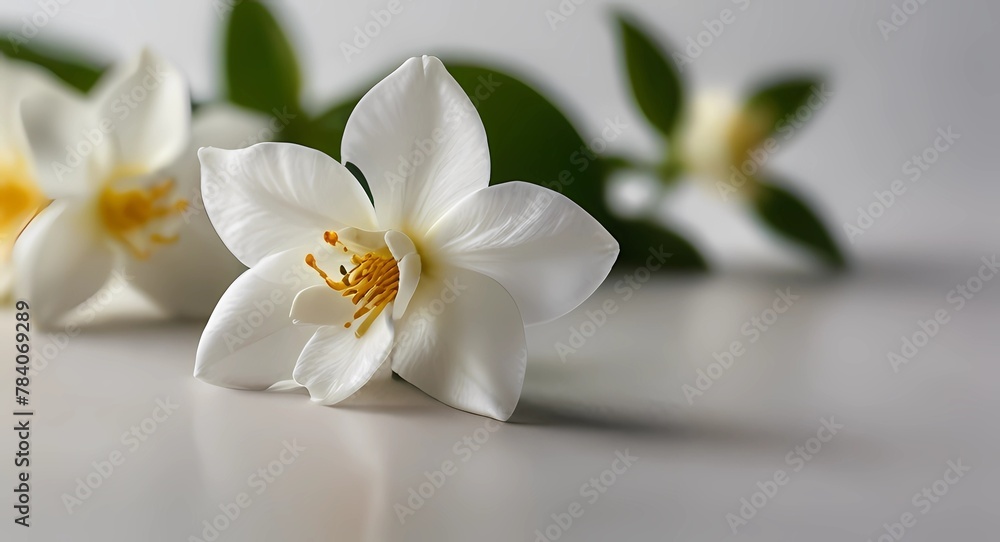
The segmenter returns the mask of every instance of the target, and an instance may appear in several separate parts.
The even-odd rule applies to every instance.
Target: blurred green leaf
[[[643,113],[660,132],[669,137],[679,121],[683,107],[684,93],[679,73],[655,41],[625,16],[618,16],[626,65],[634,97]]]
[[[562,193],[590,212],[603,208],[603,195],[602,172],[598,157],[592,152],[566,116],[551,102],[530,86],[511,75],[494,69],[465,63],[446,63],[450,72],[471,98],[483,121],[490,145],[493,183],[520,180],[535,183]]]
[[[665,268],[695,270],[706,269],[705,261],[694,247],[678,235],[650,222],[621,219],[610,213],[605,198],[605,174],[617,164],[614,159],[607,163],[592,151],[571,122],[551,101],[529,85],[509,74],[490,68],[465,63],[446,63],[449,70],[473,101],[484,123],[490,144],[493,183],[520,180],[535,183],[566,195],[602,223],[622,246],[618,265],[644,266],[652,251],[662,249],[674,255],[664,261]]]
[[[89,91],[100,77],[106,68],[99,63],[83,59],[68,48],[60,47],[50,44],[40,44],[28,43],[23,39],[19,39],[20,34],[14,30],[1,33],[9,38],[0,40],[0,51],[7,57],[33,63],[48,70],[71,86],[83,92]]]
[[[230,16],[225,38],[225,62],[226,84],[229,100],[237,104],[270,114],[273,108],[281,109],[287,107],[296,111],[301,110],[299,99],[301,87],[301,77],[294,50],[278,23],[265,5],[257,0],[248,0],[235,5]]]
[[[787,239],[810,250],[832,267],[841,268],[846,267],[846,260],[842,252],[817,214],[800,198],[788,190],[769,182],[760,182],[757,188],[754,204],[757,212],[767,226]]]
[[[799,120],[792,121],[799,110],[804,107],[808,107],[807,102],[814,94],[820,92],[822,82],[818,77],[802,76],[797,76],[766,85],[752,93],[747,102],[747,108],[762,122],[761,139],[780,130],[790,136],[790,130],[794,131],[800,122]],[[810,115],[816,111],[810,111]]]
[[[304,122],[289,126],[286,136],[287,141],[300,144],[322,151],[335,159],[339,161],[341,157],[341,147],[345,126],[350,115],[360,98],[356,97],[334,105],[318,116]]]
[[[644,220],[630,220],[607,216],[599,219],[619,243],[621,251],[617,265],[637,268],[649,265],[651,255],[654,263],[662,262],[664,268],[679,271],[704,271],[708,269],[708,264],[694,246],[678,234],[658,224]],[[670,257],[662,258],[663,253],[668,253]]]

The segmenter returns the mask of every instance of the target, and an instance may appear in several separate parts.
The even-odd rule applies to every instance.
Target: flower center
[[[176,183],[173,179],[167,179],[157,184],[144,188],[140,187],[118,190],[114,188],[115,180],[129,176],[133,172],[121,171],[109,180],[99,196],[99,210],[103,224],[112,236],[119,241],[138,259],[148,259],[151,255],[153,245],[175,243],[178,239],[178,235],[166,235],[161,231],[154,228],[162,227],[165,220],[184,211],[188,204],[186,200],[170,198]]]
[[[335,281],[319,267],[314,254],[308,254],[305,259],[306,263],[315,270],[330,288],[341,293],[345,297],[350,297],[353,304],[358,307],[353,316],[353,320],[345,323],[344,328],[350,328],[353,322],[367,314],[367,318],[356,329],[355,336],[360,339],[385,307],[395,299],[399,289],[399,272],[396,260],[387,251],[369,252],[363,255],[354,253],[351,258],[352,267],[349,271],[344,264],[340,266],[339,271],[342,277],[340,281]],[[350,251],[340,240],[336,232],[328,231],[324,233],[324,241],[334,247],[341,245],[345,253]]]
[[[19,161],[12,164],[0,164],[0,240],[13,240],[45,204],[46,200],[34,184],[24,165]]]
[[[748,168],[750,163],[754,162],[757,167],[761,167],[768,157],[761,158],[754,156],[753,152],[763,145],[768,134],[768,126],[764,117],[754,111],[742,110],[731,119],[726,135],[730,162],[740,168]]]

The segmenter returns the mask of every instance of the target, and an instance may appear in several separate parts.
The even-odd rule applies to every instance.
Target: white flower
[[[15,241],[26,225],[48,201],[37,184],[31,153],[21,119],[20,107],[23,99],[29,96],[47,97],[56,94],[69,95],[72,91],[41,70],[31,65],[7,60],[0,56],[0,300],[8,299],[14,276],[10,259]]]
[[[182,76],[173,66],[145,51],[133,61],[108,73],[85,100],[69,96],[25,100],[22,106],[24,125],[40,187],[52,203],[33,220],[16,242],[13,259],[18,278],[16,288],[19,296],[31,301],[35,318],[42,324],[50,324],[98,292],[116,267],[124,267],[123,276],[174,316],[207,316],[225,289],[244,268],[225,251],[201,207],[196,145],[234,146],[252,134],[263,121],[225,109],[206,109],[191,127],[189,92]]]
[[[489,187],[490,158],[484,126],[465,93],[436,57],[413,58],[373,88],[357,105],[347,124],[342,147],[343,160],[358,167],[369,183],[375,206],[349,170],[318,151],[294,145],[267,143],[236,151],[202,150],[203,182],[227,188],[205,194],[206,209],[225,244],[250,269],[227,291],[209,322],[199,346],[195,374],[203,380],[223,386],[248,389],[284,388],[296,384],[307,388],[314,401],[332,405],[352,395],[390,358],[392,370],[431,396],[456,408],[506,421],[520,396],[527,357],[524,326],[556,319],[582,303],[606,277],[618,254],[618,244],[597,221],[564,196],[532,184],[514,181]]]
[[[747,175],[737,172],[763,164],[749,164],[755,159],[750,153],[759,143],[766,128],[760,122],[735,95],[718,89],[698,95],[685,116],[680,131],[680,144],[681,160],[688,172],[711,182],[721,181],[728,182],[735,175]]]

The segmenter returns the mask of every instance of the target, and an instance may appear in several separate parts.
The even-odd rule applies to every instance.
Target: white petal
[[[115,163],[142,168],[146,171],[155,171],[170,165],[187,146],[190,133],[190,119],[191,113],[190,96],[186,80],[178,70],[164,59],[145,50],[130,62],[116,67],[101,80],[92,92],[97,105],[98,124],[93,127],[103,130],[100,125],[106,123],[108,140],[115,152]]]
[[[311,287],[303,290],[296,295],[291,308],[290,316],[295,324],[307,324],[323,326],[334,326],[344,327],[345,323],[354,321],[353,314],[357,308],[349,300],[325,284]]]
[[[431,258],[483,273],[499,282],[514,298],[527,325],[549,321],[567,313],[585,301],[606,278],[619,253],[619,245],[599,222],[569,199],[555,192],[529,183],[511,182],[487,188],[465,199],[433,227],[425,241]]]
[[[24,99],[20,110],[32,165],[39,187],[50,198],[72,197],[96,192],[104,176],[109,172],[113,150],[98,127],[97,117],[83,98],[69,93],[51,92],[42,92]],[[98,141],[96,145],[90,139]]]
[[[362,187],[347,169],[321,152],[292,144],[262,143],[246,149],[229,151],[203,147],[199,153],[202,165],[202,194],[206,209],[219,235],[233,254],[250,268],[263,258],[291,247],[321,243],[324,231],[341,229],[350,226],[368,230],[376,229],[374,211]]]
[[[288,392],[297,390],[303,387],[293,380],[289,379],[289,380],[280,381],[269,387],[266,391],[275,392]]]
[[[306,249],[296,248],[270,256],[239,277],[225,293],[208,322],[199,344],[196,359],[195,376],[204,381],[221,386],[245,389],[265,389],[280,381],[290,379],[296,359],[316,328],[308,326],[294,326],[289,315],[292,300],[299,291],[316,283],[315,273],[306,266],[303,259]]]
[[[201,200],[200,166],[197,156],[198,147],[210,145],[226,148],[237,148],[267,126],[266,117],[231,106],[207,105],[199,109],[193,120],[192,142],[176,162],[165,170],[164,175],[175,179],[177,183],[175,195],[188,201],[189,207],[183,214],[184,225],[179,232],[179,239],[177,243],[157,248],[149,260],[142,261],[130,259],[127,265],[135,278],[134,283],[167,312],[176,316],[196,318],[208,317],[229,285],[246,269],[226,248],[211,225]]]
[[[406,256],[417,252],[416,248],[413,242],[408,236],[401,232],[393,230],[385,231],[384,241],[386,245],[395,259],[400,260]]]
[[[24,99],[33,96],[56,94],[64,96],[79,96],[75,91],[54,77],[47,71],[33,64],[0,58],[0,156],[6,158],[6,154],[12,152],[23,155],[21,158],[27,158],[28,144],[21,116],[21,104]]]
[[[517,403],[522,387],[527,358],[524,329],[516,304],[504,288],[491,278],[468,270],[444,267],[433,277],[424,275],[404,317],[398,324],[397,343],[393,352],[392,369],[409,382],[443,403],[462,410],[502,420],[509,418]]]
[[[308,389],[313,400],[328,405],[335,404],[349,397],[369,381],[388,356],[392,346],[394,334],[392,321],[387,314],[381,314],[361,338],[356,337],[353,331],[339,326],[326,326],[319,329],[303,350],[294,369],[294,380]]]
[[[34,317],[41,325],[51,325],[56,320],[97,293],[109,277],[115,256],[102,237],[99,224],[93,219],[93,209],[78,202],[56,201],[39,214],[22,233],[15,244],[13,258],[17,280],[15,286],[18,297],[30,301]]]
[[[466,94],[436,57],[411,58],[361,99],[348,120],[342,144],[343,161],[357,165],[365,176],[372,192],[381,228],[423,232],[461,198],[487,186],[490,173],[490,159],[485,130],[477,112]]]
[[[422,268],[422,263],[419,254],[415,253],[411,253],[404,257],[397,264],[400,274],[398,290],[394,303],[392,316],[394,320],[398,320],[402,318],[419,284]]]
[[[353,252],[361,254],[382,250],[386,248],[385,238],[387,233],[383,231],[372,231],[350,227],[337,230],[339,240]]]
[[[755,145],[761,142],[767,134],[759,119],[746,107],[745,100],[729,90],[715,89],[698,94],[687,109],[677,141],[677,147],[687,171],[692,175],[713,183],[719,180],[731,179],[733,174],[732,166],[740,166],[751,160],[758,160],[749,154]],[[710,187],[714,193],[717,188],[706,183],[703,187]]]
[[[398,231],[390,230],[385,233],[385,242],[391,253],[396,260],[400,275],[398,290],[394,303],[393,312],[393,319],[397,320],[402,317],[418,285],[422,267],[421,259],[413,242],[408,236]]]

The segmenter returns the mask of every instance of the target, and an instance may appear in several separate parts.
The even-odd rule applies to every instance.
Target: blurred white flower
[[[20,106],[23,99],[29,96],[47,97],[56,94],[69,95],[72,91],[46,72],[30,64],[7,60],[0,56],[0,301],[9,299],[14,276],[11,258],[14,242],[27,224],[48,201],[37,184],[33,161],[21,119]]]
[[[167,311],[176,316],[205,316],[243,267],[225,251],[201,207],[196,145],[235,146],[264,121],[229,109],[209,109],[198,116],[192,130],[188,86],[178,70],[146,50],[134,60],[105,75],[86,100],[70,96],[27,98],[20,109],[40,188],[52,202],[26,228],[15,245],[13,259],[18,279],[16,287],[19,296],[31,300],[37,322],[48,325],[98,292],[118,265],[124,268],[124,276]]]
[[[205,204],[214,225],[230,250],[250,268],[225,294],[209,322],[199,346],[195,375],[221,386],[250,389],[306,387],[315,402],[336,404],[361,388],[390,356],[392,370],[431,396],[456,408],[506,421],[520,397],[527,357],[524,325],[554,320],[582,303],[606,277],[618,254],[618,244],[597,221],[564,196],[533,184],[514,182],[489,186],[490,158],[484,126],[466,94],[436,57],[412,58],[366,94],[350,116],[343,139],[343,160],[358,167],[368,180],[375,206],[349,170],[323,153],[295,145],[267,143],[236,151],[202,149],[203,183],[226,187],[218,191],[205,190]],[[289,314],[268,305],[283,286],[302,278]],[[244,332],[237,340],[231,333],[238,321]]]
[[[606,195],[611,210],[616,214],[623,217],[643,217],[654,211],[661,201],[664,190],[660,180],[653,172],[646,170],[623,168],[611,172],[608,177]]]
[[[720,90],[713,90],[698,95],[685,115],[679,132],[681,161],[688,173],[714,184],[718,182],[730,183],[730,188],[739,189],[742,185],[741,179],[747,177],[745,171],[754,159],[750,152],[760,143],[766,128],[745,106],[744,102],[736,95]],[[753,168],[763,165],[754,163]]]

